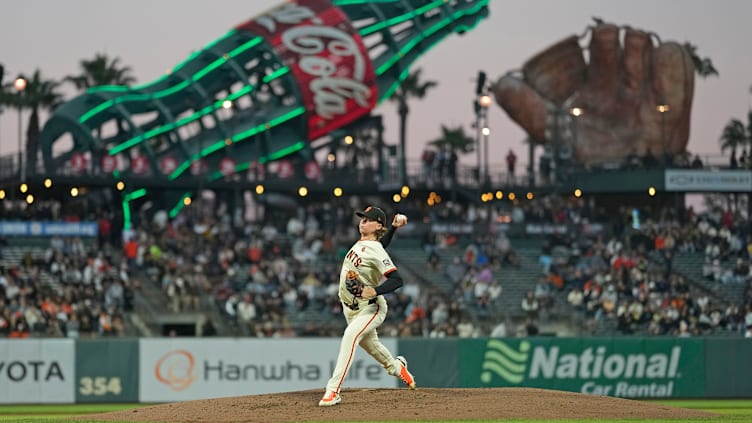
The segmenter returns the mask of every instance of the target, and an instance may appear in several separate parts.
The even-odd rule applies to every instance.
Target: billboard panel
[[[752,191],[752,171],[738,170],[702,170],[680,169],[670,169],[665,171],[665,186],[667,191],[733,192],[748,192]]]
[[[0,235],[11,236],[42,236],[46,237],[59,236],[67,236],[96,237],[98,233],[98,226],[96,222],[59,222],[37,221],[10,221],[4,220],[0,222]]]
[[[314,389],[324,389],[334,367],[340,343],[340,339],[306,338],[268,339],[218,338],[208,341],[204,339],[175,338],[171,339],[141,339],[139,351],[140,359],[139,390],[140,402],[164,402]],[[384,388],[397,386],[397,379],[389,375],[375,360],[358,347],[345,387]],[[396,351],[396,340],[384,339],[383,344],[392,351]]]
[[[61,339],[26,339],[22,340],[0,340],[0,403],[74,403],[74,382],[75,372],[74,359],[75,349],[73,340]]]
[[[612,338],[552,339],[532,338],[528,339],[488,339],[460,340],[460,384],[465,387],[532,387],[628,398],[693,397],[702,397],[705,393],[705,375],[703,368],[705,361],[704,339],[646,339]]]
[[[139,366],[138,341],[131,339],[106,339],[102,340],[79,340],[76,344],[76,403],[99,402],[136,402],[138,398],[138,374],[136,370]]]

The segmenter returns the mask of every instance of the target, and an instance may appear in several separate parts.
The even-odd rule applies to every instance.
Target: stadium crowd
[[[133,296],[136,282],[130,279],[128,268],[117,264],[118,249],[109,238],[110,215],[98,210],[87,217],[91,220],[98,222],[101,238],[87,241],[81,237],[68,237],[54,236],[49,238],[47,247],[13,246],[11,240],[0,236],[0,325],[0,338],[53,337],[84,338],[100,336],[118,336],[124,334],[126,322],[123,315],[133,309]],[[47,220],[72,222],[81,219],[76,215],[62,212],[59,203],[47,202],[32,208],[13,209],[3,208],[1,219]],[[10,252],[18,252],[12,258]]]
[[[497,271],[522,265],[514,247],[514,238],[501,231],[480,230],[467,238],[427,233],[424,238],[426,265],[446,275],[455,287],[452,295],[444,295],[428,282],[409,277],[405,287],[387,297],[391,313],[379,332],[386,336],[466,337],[536,335],[540,316],[563,298],[574,313],[581,313],[592,327],[610,319],[623,334],[690,336],[721,330],[740,334],[752,326],[752,294],[749,264],[751,245],[749,222],[729,212],[694,213],[691,208],[677,212],[670,208],[644,211],[637,229],[631,209],[612,216],[583,200],[549,196],[497,209],[447,201],[432,208],[417,200],[399,205],[413,222],[465,222],[486,229],[501,222],[510,224],[539,223],[572,227],[593,222],[607,222],[610,232],[573,231],[545,238],[540,257],[541,279],[531,280],[528,293],[514,312],[526,318],[515,328],[489,311],[504,294]],[[223,206],[198,207],[169,220],[164,212],[139,216],[133,229],[123,234],[124,242],[107,228],[112,216],[99,210],[86,217],[97,222],[103,235],[97,240],[53,237],[40,257],[26,256],[0,269],[0,336],[13,337],[43,336],[62,337],[114,336],[125,334],[126,313],[133,311],[133,297],[147,283],[160,289],[162,298],[148,298],[175,313],[216,309],[231,327],[246,336],[269,337],[298,336],[338,336],[342,328],[341,305],[336,297],[340,261],[357,233],[353,212],[374,199],[353,197],[338,203],[312,204],[304,208],[270,210],[257,223],[239,217]],[[735,303],[726,303],[689,280],[702,277],[719,284],[746,285],[745,295]],[[673,260],[677,255],[703,251],[707,262],[702,275],[686,275],[674,270]],[[71,220],[77,217],[55,212],[55,205],[36,207],[33,216],[22,210],[4,212],[4,218]],[[453,245],[464,253],[449,262],[441,262],[437,251]]]
[[[541,250],[540,263],[543,274],[552,287],[566,294],[567,302],[576,310],[581,310],[593,326],[605,319],[616,320],[619,332],[633,334],[688,336],[724,332],[748,334],[752,324],[752,296],[750,262],[752,247],[749,220],[717,207],[698,216],[691,207],[682,210],[666,207],[653,210],[641,210],[642,216],[635,216],[634,210],[622,208],[611,236],[586,236],[573,232],[560,236],[550,236]],[[673,262],[678,257],[705,251],[703,275],[678,272]],[[743,288],[744,296],[733,301],[726,301],[713,293],[715,284],[736,285]],[[577,210],[567,209],[557,221],[564,223],[582,218]],[[701,283],[696,284],[688,280],[701,278],[714,282],[708,287]]]

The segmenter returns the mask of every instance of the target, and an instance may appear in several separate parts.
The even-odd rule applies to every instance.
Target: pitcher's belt
[[[358,302],[356,302],[352,304],[350,304],[343,302],[343,304],[352,310],[357,310],[359,309],[359,305]],[[377,303],[376,302],[376,298],[373,298],[367,301],[369,305]]]

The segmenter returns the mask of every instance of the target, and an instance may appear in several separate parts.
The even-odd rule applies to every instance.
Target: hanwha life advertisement
[[[340,343],[340,339],[247,339],[241,338],[191,339],[140,339],[140,402],[166,402],[316,389],[324,390],[335,365]],[[399,380],[389,374],[366,352],[357,346],[345,387],[372,388],[395,388]],[[382,343],[396,355],[397,351],[396,339],[382,339]]]

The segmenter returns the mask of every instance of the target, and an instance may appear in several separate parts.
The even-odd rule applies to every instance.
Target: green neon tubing
[[[305,111],[305,107],[299,107],[283,115],[273,119],[266,123],[237,134],[229,139],[234,143],[255,135],[267,129],[278,125],[303,114]],[[169,175],[168,179],[173,180],[177,178],[190,167],[191,162],[200,159],[196,154],[190,159],[185,161]],[[226,140],[220,140],[200,151],[200,157],[205,157],[225,147]]]
[[[487,0],[466,11],[459,11],[454,13],[451,18],[444,19],[429,28],[417,38],[408,43],[396,54],[377,70],[377,74],[381,75],[393,67],[399,60],[403,56],[414,48],[427,37],[437,32],[449,24],[454,20],[463,16],[475,13],[487,5]],[[398,79],[382,96],[380,101],[390,97],[409,74],[409,68],[406,68],[400,75]],[[267,125],[260,125],[231,137],[233,143],[245,138],[255,135],[263,130]],[[173,181],[189,168],[192,161],[199,159],[194,154],[194,157],[180,165],[168,178]],[[203,157],[220,150],[225,147],[225,140],[220,140],[201,151],[200,155]],[[269,122],[270,126],[274,126],[298,115],[294,111],[289,114],[295,114],[295,116],[284,118],[288,115],[285,115]],[[474,28],[483,19],[479,16],[474,25],[469,27],[464,25],[457,27],[467,30]],[[426,52],[436,45],[441,40],[439,39],[426,48]],[[216,178],[216,174],[222,175],[219,171],[211,176]],[[299,108],[300,112],[304,112],[304,108]],[[436,2],[432,4],[439,4],[444,2]],[[290,153],[285,152],[281,157]],[[433,6],[427,9],[434,8],[438,6]],[[401,17],[391,19],[400,19]]]
[[[210,113],[215,109],[221,107],[222,101],[218,101],[196,113],[177,122],[156,128],[142,135],[126,141],[110,150],[109,154],[114,155],[139,143],[144,140],[187,124]],[[452,22],[452,19],[445,19],[430,28],[425,35],[421,35],[403,48],[376,71],[379,76],[394,66],[405,53],[411,50],[424,39],[426,35],[431,35]],[[361,35],[364,36],[391,25],[402,22],[441,6],[444,1],[436,1],[413,11],[361,30]],[[264,78],[264,82],[268,82],[289,72],[289,68],[284,67]],[[456,18],[480,10],[485,4],[482,3],[467,12],[456,12],[452,17]],[[183,163],[172,173],[178,176],[191,165]],[[233,94],[234,98],[227,98],[231,100],[251,91],[245,86],[243,89]],[[221,145],[225,141],[220,141],[217,145],[210,147],[205,155],[202,150],[201,157],[222,148],[210,149]],[[396,84],[397,86],[408,76],[403,72]],[[389,97],[397,88],[393,85],[388,96],[382,96],[382,100]],[[244,135],[243,138],[254,135],[255,131]],[[236,142],[236,137],[233,137],[233,142]],[[192,161],[198,158],[193,158]]]
[[[333,3],[337,6],[342,6],[359,4],[376,3],[384,4],[389,3],[401,2],[403,0],[334,0]]]
[[[215,45],[235,34],[236,30],[232,29],[223,36],[206,45],[204,48],[193,53],[186,59],[174,67],[170,73],[161,76],[156,80],[143,84],[131,87],[116,85],[107,85],[91,87],[87,91],[87,93],[94,93],[103,91],[116,92],[125,92],[133,90],[142,90],[158,84],[168,78],[170,74],[174,73],[180,70],[189,62],[205,51],[211,48]]]
[[[108,153],[114,155],[134,146],[147,139],[180,127],[203,117],[222,106],[223,100],[215,102],[212,106],[208,106],[195,113],[176,122],[155,128],[144,134],[126,141],[111,149]],[[403,22],[442,5],[444,1],[437,1],[405,14],[360,30],[362,37],[394,24]],[[450,23],[453,19],[444,19],[429,29],[426,33],[404,47],[396,54],[377,70],[377,74],[381,75],[395,65],[404,54],[412,49],[428,35],[432,34]],[[389,97],[408,74],[403,72],[398,79],[382,97],[381,100]],[[264,78],[264,82],[268,82],[289,72],[289,68],[283,67]],[[475,13],[487,4],[486,0],[467,12],[456,12],[452,17],[456,18],[471,13]],[[247,86],[225,99],[231,101],[250,92],[252,88]],[[366,2],[360,1],[355,1],[350,3],[339,2],[336,4],[360,4]],[[470,30],[479,23],[480,17],[473,27],[461,26],[464,30]],[[382,3],[394,2],[396,0],[387,0]],[[180,170],[178,174],[185,170],[179,167],[176,171]],[[433,43],[426,51],[437,44]],[[187,168],[190,163],[184,167]]]
[[[421,15],[433,9],[441,7],[445,2],[442,0],[438,0],[423,6],[413,11],[372,25],[362,29],[360,33],[363,37],[379,31],[393,25],[401,23],[410,20],[419,15]]]
[[[135,191],[124,196],[124,200],[127,201],[131,201],[145,196],[147,192],[146,188],[142,188],[140,189]]]
[[[300,150],[307,146],[305,142],[300,141],[290,146],[280,150],[267,156],[265,156],[259,159],[259,162],[263,164],[272,161],[290,154]],[[250,168],[250,162],[247,162],[236,165],[234,174],[246,170]],[[219,171],[215,171],[209,177],[210,181],[214,181],[225,176]]]
[[[131,201],[145,196],[147,192],[146,188],[142,188],[128,194],[124,195],[121,205],[123,210],[124,223],[123,228],[126,229],[130,229],[132,225],[131,220],[131,214],[129,202]]]
[[[191,82],[196,81],[205,76],[213,70],[225,63],[229,59],[219,58],[214,61],[192,76],[190,80],[185,80],[178,84],[169,88],[149,94],[138,94],[122,96],[112,100],[108,100],[95,107],[83,115],[78,121],[83,124],[94,116],[116,104],[135,101],[157,99],[171,95],[181,90],[190,86]],[[249,49],[261,43],[264,39],[260,37],[256,37],[231,51],[228,55],[232,58]]]
[[[218,101],[196,113],[181,120],[161,127],[155,128],[144,134],[122,143],[109,151],[109,155],[115,155],[149,138],[169,131],[194,121],[212,112],[221,106],[222,101]],[[383,22],[364,28],[360,31],[361,36],[366,36],[389,26],[403,22],[441,6],[444,2],[439,0],[415,10]],[[414,44],[401,49],[400,54],[395,54],[390,60],[379,68],[376,74],[381,75],[393,66],[405,52],[410,50],[426,37],[422,35]],[[263,79],[266,83],[289,72],[289,68],[283,67]],[[249,87],[244,88],[226,99],[232,100],[250,92]],[[436,26],[432,27],[432,34],[452,21],[445,19]],[[476,12],[486,5],[488,1],[484,1],[467,13]],[[339,5],[367,3],[364,1],[354,1],[349,3],[345,2],[336,2]],[[453,15],[454,18],[467,14],[464,12],[458,12]],[[205,69],[194,75],[194,80],[206,75],[196,76],[207,69]],[[188,59],[184,63],[190,60],[201,52],[197,52]],[[385,0],[380,3],[390,3],[397,0]],[[184,64],[175,67],[176,70]],[[230,35],[229,32],[224,38]],[[381,98],[388,98],[388,95]],[[405,78],[400,78],[400,82]],[[207,68],[213,65],[211,63]]]
[[[191,193],[189,192],[185,192],[181,197],[177,204],[170,210],[169,215],[170,218],[175,218],[185,206],[184,202],[186,198],[189,198]]]
[[[147,139],[180,127],[201,118],[219,108],[225,100],[233,100],[252,91],[253,87],[247,86],[237,92],[178,121],[153,129],[146,133],[120,144],[109,151],[110,155],[117,154]],[[393,67],[405,53],[409,52],[427,37],[449,24],[455,19],[464,15],[476,12],[487,5],[488,1],[482,1],[473,8],[466,11],[458,11],[449,18],[443,20],[431,27],[422,34],[402,48],[377,70],[377,74],[381,75]],[[392,25],[406,21],[426,12],[441,6],[444,1],[436,1],[411,12],[365,28],[360,31],[362,36],[368,35]],[[190,167],[191,162],[208,155],[223,148],[225,141],[221,140],[201,151],[199,155],[195,155],[190,159],[181,164],[170,176],[171,181],[176,178]],[[189,80],[182,83],[151,95],[134,95],[127,99],[117,99],[116,102],[132,101],[136,99],[160,98],[186,88],[190,84]],[[225,59],[217,59],[205,68],[195,74],[190,80],[198,80],[224,63]],[[237,142],[260,132],[268,126],[264,124],[231,137],[232,142]],[[392,95],[399,85],[409,74],[406,68],[400,75],[397,81],[385,92],[380,101]],[[260,37],[256,37],[233,51],[229,54],[233,57],[261,42]],[[265,82],[275,79],[289,72],[289,68],[283,67],[264,78]],[[293,111],[291,116],[286,115],[271,121],[268,125],[275,126],[298,115]],[[368,2],[359,0],[334,2],[338,5],[361,4]],[[175,68],[176,71],[202,52],[198,51]],[[480,16],[474,25],[470,26],[464,25],[457,27],[467,30],[474,28],[481,21]],[[231,35],[234,29],[220,39],[215,41],[212,45]],[[392,3],[397,0],[384,0],[377,3]],[[89,118],[87,115],[97,108],[81,117],[82,121]],[[438,40],[425,50],[426,51],[435,46]]]
[[[455,19],[465,15],[471,14],[476,12],[486,5],[486,1],[465,12],[457,12],[450,18],[443,19],[423,32],[419,37],[414,39],[409,42],[381,66],[375,71],[379,76],[391,69],[403,56],[414,48],[426,38],[449,24]],[[405,68],[395,83],[389,89],[385,91],[379,101],[389,98],[409,74],[409,68]],[[457,26],[466,31],[470,30],[479,24],[482,18],[478,17],[474,25],[470,26],[464,25]],[[446,36],[437,40],[425,49],[426,52],[437,45],[439,41],[450,34],[446,34]]]
[[[222,107],[223,102],[228,100],[233,101],[243,96],[252,92],[255,88],[254,86],[244,86],[243,88],[221,100],[216,101],[211,105],[203,108],[191,115],[174,122],[155,128],[143,134],[121,143],[114,147],[108,151],[108,155],[115,155],[153,137],[179,128],[184,125],[188,124],[214,112],[216,110]],[[267,83],[288,73],[289,67],[283,67],[264,77],[263,81]]]
[[[132,225],[131,222],[131,216],[129,203],[127,200],[123,200],[121,204],[123,211],[124,222],[123,227],[125,229],[130,229]]]

